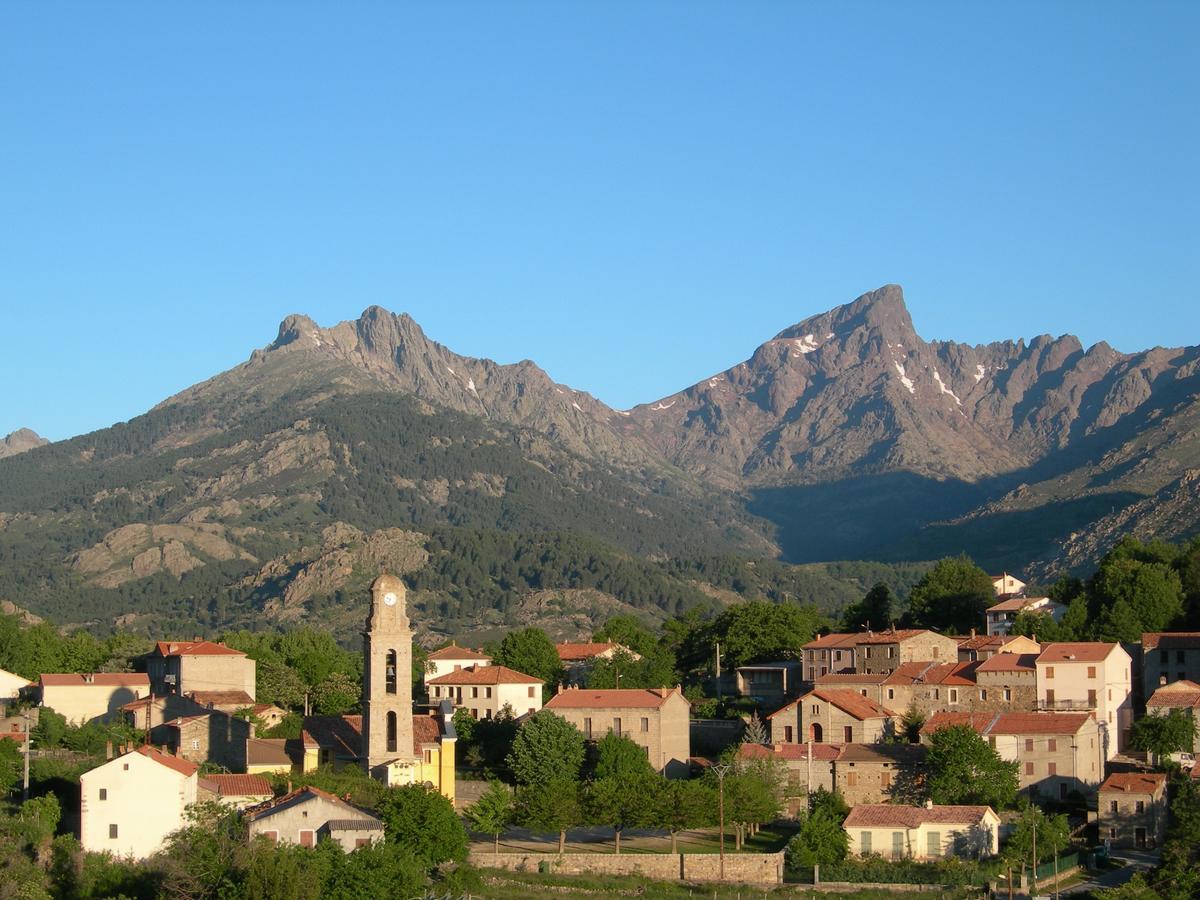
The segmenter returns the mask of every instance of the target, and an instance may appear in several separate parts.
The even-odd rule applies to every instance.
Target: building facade
[[[958,643],[955,639],[924,629],[895,630],[884,632],[867,633],[858,636],[855,646],[855,671],[870,673],[891,673],[904,662],[956,662],[958,658]]]
[[[311,786],[302,788],[246,811],[244,818],[247,824],[249,840],[264,839],[273,843],[294,844],[303,847],[313,847],[321,840],[334,840],[347,852],[384,839],[383,822],[370,813],[320,789]]]
[[[543,682],[539,679],[500,665],[470,666],[426,681],[426,685],[430,700],[436,703],[447,698],[455,707],[468,709],[476,720],[496,718],[506,707],[512,716],[532,715],[542,708]]]
[[[185,825],[185,808],[197,800],[197,766],[193,763],[164,754],[152,748],[143,747],[113,759],[82,775],[80,779],[80,837],[82,849],[92,852],[107,852],[119,857],[142,859],[149,857],[162,848],[168,835]]]
[[[145,673],[95,673],[91,674],[42,674],[37,682],[40,706],[51,708],[63,716],[69,724],[80,725],[95,721],[105,721],[123,717],[125,704],[147,697],[150,691],[150,681]]]
[[[882,740],[894,732],[894,722],[898,717],[893,711],[852,690],[818,688],[799,698],[768,717],[773,742],[787,742],[782,739],[789,734],[794,736],[796,742],[831,743],[872,743]]]
[[[144,661],[154,695],[183,694],[199,691],[240,692],[253,702],[256,695],[256,662],[243,653],[216,642],[198,640],[194,641],[160,641]]]
[[[451,644],[428,654],[427,658],[425,679],[426,683],[433,679],[473,666],[478,667],[489,666],[492,662],[491,657],[484,652]]]
[[[1098,808],[1097,812],[1100,838],[1111,846],[1119,848],[1151,848],[1160,846],[1165,839],[1168,817],[1165,774],[1136,772],[1111,774],[1099,788]]]
[[[1106,759],[1110,759],[1126,746],[1133,719],[1133,707],[1130,656],[1118,643],[1075,642],[1071,643],[1053,643],[1045,646],[1036,661],[1038,709],[1048,711],[1093,711],[1102,731]]]
[[[1176,632],[1172,633],[1143,633],[1142,638],[1142,662],[1143,696],[1148,698],[1161,686],[1183,680],[1200,683],[1200,632]]]
[[[853,807],[842,825],[849,838],[849,853],[859,856],[875,854],[892,859],[934,860],[950,856],[971,859],[990,857],[998,853],[1000,819],[989,806],[938,806],[930,804],[923,807],[886,804],[869,804]]]

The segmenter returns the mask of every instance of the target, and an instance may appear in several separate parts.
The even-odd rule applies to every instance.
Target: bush
[[[871,855],[861,858],[848,858],[839,862],[821,865],[820,876],[823,882],[927,884],[967,886],[983,884],[992,875],[995,865],[988,866],[951,857],[934,862],[922,862],[910,859],[892,860],[876,855]]]

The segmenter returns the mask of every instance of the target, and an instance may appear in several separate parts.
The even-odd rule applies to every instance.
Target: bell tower
[[[384,573],[372,583],[370,609],[364,634],[363,712],[362,727],[363,761],[367,774],[386,779],[386,764],[396,760],[411,764],[414,759],[413,739],[412,662],[412,633],[406,609],[406,589],[400,578]]]

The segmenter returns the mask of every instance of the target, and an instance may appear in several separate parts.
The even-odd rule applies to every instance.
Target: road
[[[1062,895],[1081,894],[1103,888],[1111,888],[1120,886],[1131,880],[1134,874],[1155,868],[1160,862],[1161,855],[1158,851],[1136,850],[1121,850],[1113,852],[1114,859],[1126,860],[1128,864],[1119,869],[1107,871],[1100,875],[1061,891]]]

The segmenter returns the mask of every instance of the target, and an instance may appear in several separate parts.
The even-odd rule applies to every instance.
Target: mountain
[[[28,428],[21,428],[0,439],[0,459],[16,455],[49,443],[49,441]]]
[[[1200,349],[1155,349],[1129,355],[1063,335],[972,346],[918,336],[898,286],[890,285],[780,331],[743,362],[671,396],[621,412],[554,380],[529,360],[510,365],[462,356],[428,338],[411,318],[371,306],[357,319],[324,329],[303,315],[288,316],[273,341],[235,367],[176,395],[128,423],[22,453],[0,461],[0,598],[69,621],[222,624],[310,617],[351,630],[365,574],[383,564],[407,574],[439,628],[478,629],[528,617],[574,624],[622,609],[659,619],[694,604],[728,602],[736,589],[817,600],[833,610],[880,577],[900,589],[920,575],[912,563],[966,551],[983,564],[1047,577],[1085,567],[1124,532],[1175,538],[1200,531],[1195,470],[1200,470]],[[883,567],[833,565],[832,560],[878,560]]]

